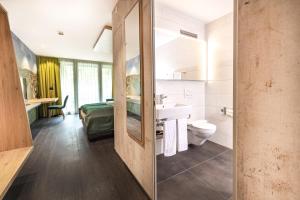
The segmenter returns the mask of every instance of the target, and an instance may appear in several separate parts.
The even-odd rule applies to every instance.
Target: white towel
[[[185,118],[181,119],[177,119],[177,148],[178,152],[184,151],[188,150],[188,143],[187,126],[187,119]]]
[[[164,122],[164,138],[163,136],[164,144],[164,156],[172,156],[176,154],[176,120],[169,120]]]

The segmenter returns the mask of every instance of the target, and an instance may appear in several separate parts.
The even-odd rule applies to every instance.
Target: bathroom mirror
[[[142,49],[141,16],[141,5],[140,1],[138,1],[133,7],[128,14],[125,19],[125,27],[126,63],[125,62],[126,69],[126,100],[127,120],[126,118],[127,130],[129,136],[142,145],[144,144],[143,117],[143,68]]]
[[[178,31],[178,30],[175,31],[167,28],[168,27],[155,27],[155,51],[156,79],[165,80],[194,80],[205,81],[207,72],[206,59],[207,54],[206,51],[206,44],[204,40],[201,40],[197,34],[188,32],[183,30]]]

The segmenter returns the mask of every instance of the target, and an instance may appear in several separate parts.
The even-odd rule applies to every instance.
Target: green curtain
[[[42,57],[38,57],[38,65],[39,93],[39,97],[42,98],[54,98],[58,97],[60,99],[54,104],[60,104],[62,103],[61,94],[60,73],[60,69],[59,62],[58,58]],[[48,115],[48,110],[47,108],[48,104],[45,104],[41,106],[40,116],[43,117],[47,117]],[[61,114],[59,110],[52,112],[53,115]]]

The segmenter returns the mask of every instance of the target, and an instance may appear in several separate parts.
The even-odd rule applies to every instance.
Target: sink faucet
[[[163,100],[167,98],[167,96],[163,94],[159,94],[161,95],[158,95],[157,101],[158,99],[158,104],[163,104]]]

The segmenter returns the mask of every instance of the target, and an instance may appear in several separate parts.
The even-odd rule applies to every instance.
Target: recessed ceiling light
[[[62,31],[58,31],[58,35],[63,36],[64,34],[64,32]]]

